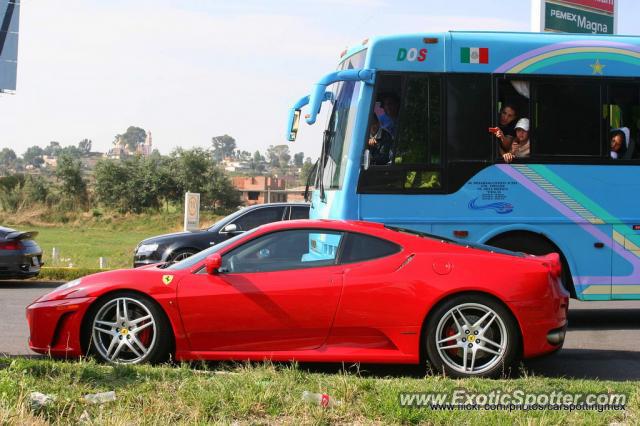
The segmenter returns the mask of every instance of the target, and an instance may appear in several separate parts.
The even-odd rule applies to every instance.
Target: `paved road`
[[[614,380],[640,380],[640,301],[610,302],[582,302],[571,300],[569,316],[570,325],[563,350],[555,354],[534,360],[529,360],[525,364],[528,374],[556,377],[596,378]],[[29,281],[0,281],[0,353],[11,355],[34,355],[27,347],[28,329],[23,309],[38,297],[60,284]],[[419,370],[404,366],[367,366],[362,368],[374,374],[390,375],[421,374]],[[316,369],[340,369],[334,365],[313,366],[305,364],[305,368]]]

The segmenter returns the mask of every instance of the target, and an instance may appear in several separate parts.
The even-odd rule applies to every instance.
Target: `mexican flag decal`
[[[460,52],[461,54],[461,63],[482,64],[489,64],[489,48],[467,47],[462,47]]]

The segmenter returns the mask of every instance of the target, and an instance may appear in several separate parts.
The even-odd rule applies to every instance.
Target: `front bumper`
[[[162,255],[161,253],[156,251],[152,253],[134,254],[133,263],[133,267],[135,268],[149,265],[163,262]]]
[[[95,298],[76,298],[32,303],[25,310],[30,331],[29,348],[35,352],[54,356],[75,357],[81,356],[83,352],[80,337],[82,321],[87,310]]]

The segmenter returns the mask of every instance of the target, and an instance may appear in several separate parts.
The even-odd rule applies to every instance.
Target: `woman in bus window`
[[[509,147],[509,151],[503,154],[503,158],[506,163],[511,163],[516,158],[527,158],[530,154],[530,145],[529,136],[530,124],[529,119],[525,118],[519,119],[515,127],[516,135]]]

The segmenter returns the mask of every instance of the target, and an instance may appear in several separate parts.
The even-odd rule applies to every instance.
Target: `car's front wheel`
[[[85,338],[88,343],[88,352],[104,362],[120,364],[135,364],[145,362],[157,362],[165,360],[169,353],[172,334],[168,322],[158,306],[151,299],[136,293],[124,292],[111,295],[99,301],[90,309],[84,329]]]
[[[194,250],[187,249],[183,249],[175,252],[170,256],[169,261],[174,262],[178,262],[190,257],[196,253],[196,251]]]
[[[482,295],[459,295],[436,307],[427,325],[425,342],[428,357],[433,370],[455,377],[493,377],[509,373],[509,369],[514,361],[519,349],[519,335],[516,322],[510,312],[501,304],[492,298]]]

